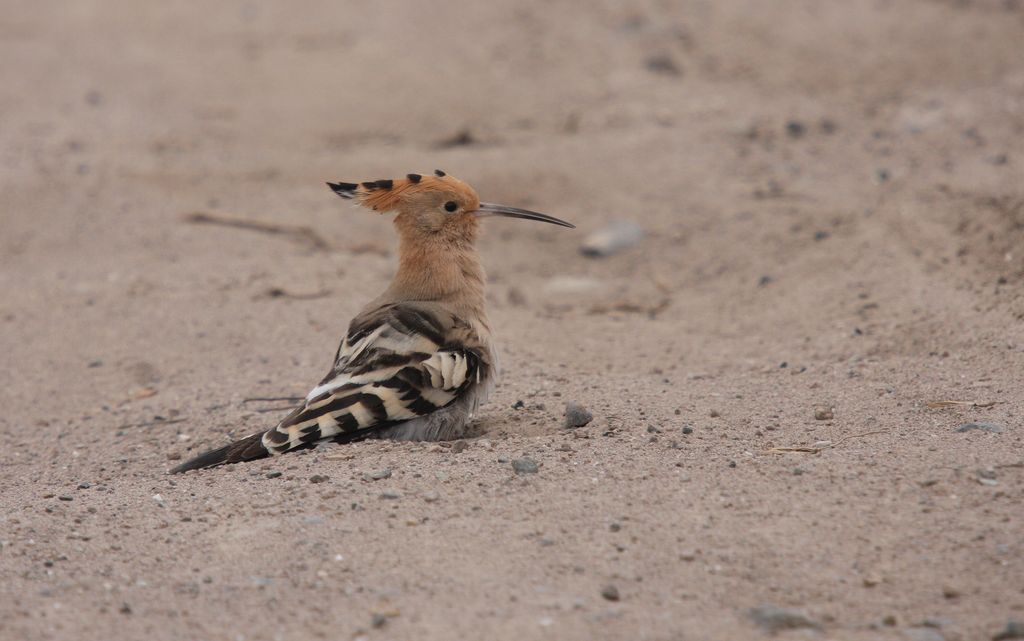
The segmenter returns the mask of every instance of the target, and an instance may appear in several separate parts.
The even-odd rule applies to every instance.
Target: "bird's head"
[[[519,208],[481,202],[474,189],[462,181],[438,169],[431,175],[408,174],[406,178],[380,180],[358,183],[326,183],[342,198],[355,200],[358,204],[380,213],[393,212],[397,214],[396,224],[404,231],[432,234],[444,232],[456,236],[472,235],[481,217],[499,216],[541,221],[573,228],[572,224],[551,216]]]

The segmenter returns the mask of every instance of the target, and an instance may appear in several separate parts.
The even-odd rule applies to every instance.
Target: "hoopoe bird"
[[[345,443],[373,437],[415,441],[452,440],[465,434],[471,418],[490,392],[497,378],[497,362],[485,306],[485,274],[475,245],[482,217],[499,216],[541,221],[572,228],[572,223],[529,210],[481,202],[472,187],[438,169],[431,175],[409,174],[403,179],[350,183],[327,183],[336,194],[374,211],[395,214],[393,222],[400,238],[399,267],[391,283],[381,295],[367,304],[351,322],[327,375],[310,391],[303,402],[274,427],[204,453],[170,470],[174,473],[263,458],[330,441]]]

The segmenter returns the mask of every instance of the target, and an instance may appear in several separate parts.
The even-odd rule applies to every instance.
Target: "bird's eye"
[[[444,209],[448,212],[454,212],[458,208],[458,204],[454,201],[449,201],[444,204]]]

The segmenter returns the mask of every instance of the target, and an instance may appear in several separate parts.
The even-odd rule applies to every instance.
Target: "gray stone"
[[[605,599],[609,601],[620,601],[620,594],[618,588],[612,584],[608,584],[601,589],[601,596]]]
[[[763,605],[749,610],[748,615],[753,622],[767,632],[773,634],[783,630],[806,628],[820,629],[820,624],[802,612],[770,605]]]
[[[516,474],[536,474],[539,470],[539,466],[537,462],[529,458],[521,458],[512,460],[511,464],[513,469]]]
[[[384,469],[369,473],[363,473],[363,479],[369,481],[374,481],[387,479],[392,476],[392,471],[389,469]]]
[[[610,256],[629,248],[640,242],[644,236],[644,230],[638,225],[630,221],[616,221],[592,233],[586,237],[581,245],[580,250],[583,255],[591,257],[603,257]]]
[[[992,637],[993,641],[1001,641],[1013,639],[1024,639],[1024,623],[1014,620],[1009,620],[1003,630]]]
[[[968,432],[974,430],[984,431],[996,433],[1000,433],[1004,431],[1003,427],[994,423],[984,422],[972,422],[970,423],[962,424],[954,431],[958,433]]]
[[[903,631],[903,636],[909,641],[945,641],[944,635],[937,629],[929,627],[912,627]]]
[[[570,401],[566,406],[565,413],[565,420],[564,427],[569,429],[582,427],[590,423],[593,419],[593,414],[580,404],[574,401]]]

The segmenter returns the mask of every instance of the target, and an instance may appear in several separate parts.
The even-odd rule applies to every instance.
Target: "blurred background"
[[[944,638],[983,638],[1024,607],[1010,577],[1020,570],[1021,471],[1007,467],[996,490],[975,481],[974,470],[1012,462],[1019,449],[1024,320],[1024,4],[1016,0],[729,0],[420,2],[392,1],[159,3],[3,1],[0,22],[0,322],[4,521],[10,552],[0,556],[18,599],[0,607],[7,627],[25,639],[68,634],[47,612],[54,594],[100,636],[123,625],[156,639],[181,625],[199,635],[220,609],[236,620],[270,600],[338,588],[355,623],[285,613],[273,630],[242,621],[242,636],[373,631],[369,612],[382,593],[402,606],[387,629],[443,638],[454,629],[572,638],[732,637],[750,629],[744,609],[766,601],[807,608],[817,625],[854,638],[897,638],[931,615],[949,618]],[[259,429],[278,415],[253,411],[249,397],[302,395],[325,371],[350,317],[385,286],[394,270],[396,242],[388,220],[341,202],[323,183],[395,177],[438,167],[472,184],[484,200],[542,211],[577,223],[576,232],[521,221],[487,220],[481,248],[490,277],[491,316],[504,352],[505,378],[480,425],[499,453],[473,446],[447,517],[471,502],[489,505],[442,529],[418,528],[423,545],[468,542],[439,566],[388,566],[386,550],[417,551],[412,541],[380,533],[373,509],[341,519],[357,547],[377,553],[343,588],[315,575],[315,563],[288,582],[290,559],[260,546],[298,530],[326,545],[339,523],[317,535],[283,485],[243,489],[249,472],[229,468],[182,488],[162,479],[163,468],[196,449]],[[435,454],[371,443],[353,463],[298,458],[295,483],[317,470],[392,460],[401,492],[425,491],[410,474],[438,464]],[[608,484],[572,476],[561,424],[564,402],[574,398],[594,412],[592,459],[574,458],[619,480]],[[511,484],[492,460],[529,451],[546,465],[533,489]],[[769,447],[833,441],[866,431],[879,434],[815,458],[760,457]],[[54,498],[82,483],[122,488],[119,494],[56,504]],[[643,527],[628,544],[604,540],[626,512]],[[493,573],[517,573],[526,558],[536,569],[521,589],[492,583]],[[279,582],[218,591],[241,568]],[[1008,427],[1002,434],[953,433],[958,424],[977,419]],[[600,584],[615,580],[624,595],[621,604],[598,596]],[[254,516],[245,506],[263,492],[278,507]],[[209,524],[179,525],[205,506],[217,505]],[[72,518],[92,542],[65,543]],[[806,551],[824,539],[840,543],[812,561]],[[608,228],[622,244],[586,248]],[[962,485],[946,485],[951,469],[968,470]],[[70,556],[56,575],[40,563]],[[443,596],[421,587],[436,579],[450,590]],[[937,410],[927,403],[952,399],[969,403]],[[178,510],[154,512],[153,493]],[[911,559],[901,546],[912,538],[921,547]]]

